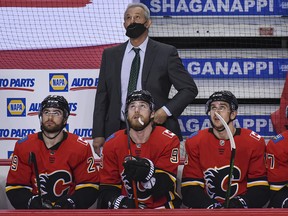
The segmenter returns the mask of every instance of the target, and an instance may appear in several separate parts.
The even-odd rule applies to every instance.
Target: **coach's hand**
[[[103,146],[105,142],[105,138],[103,137],[97,137],[93,139],[93,143],[92,143],[93,145],[94,151],[100,158],[101,156],[101,149]]]
[[[164,108],[161,108],[157,110],[154,115],[154,123],[159,124],[161,125],[165,123],[168,117],[168,116],[164,110],[162,109]]]

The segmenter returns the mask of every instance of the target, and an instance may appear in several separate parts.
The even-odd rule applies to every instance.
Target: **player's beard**
[[[128,118],[129,127],[136,131],[140,131],[147,127],[150,124],[151,120],[151,115],[148,115],[150,116],[146,118],[140,115],[134,115],[136,116],[132,116],[132,118]],[[143,122],[143,126],[139,121],[139,118],[141,118],[141,121]]]
[[[48,133],[54,133],[58,132],[63,129],[63,122],[59,123],[61,124],[56,124],[54,121],[52,124],[50,120],[48,123],[48,121],[42,124],[42,130]]]

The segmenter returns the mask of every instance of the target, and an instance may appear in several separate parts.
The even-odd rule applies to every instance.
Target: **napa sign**
[[[147,5],[151,12],[151,16],[249,16],[253,15],[264,16],[270,15],[275,16],[287,16],[288,8],[288,0],[141,0],[141,2]]]

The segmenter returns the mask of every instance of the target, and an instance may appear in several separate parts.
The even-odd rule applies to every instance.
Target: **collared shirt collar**
[[[147,37],[141,45],[137,47],[141,49],[141,51],[145,53],[146,51],[147,46],[149,37]],[[126,49],[128,53],[131,51],[134,46],[131,44],[130,40],[128,40],[127,49]]]

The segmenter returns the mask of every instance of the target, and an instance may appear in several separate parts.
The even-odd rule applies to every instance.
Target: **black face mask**
[[[128,26],[126,30],[126,36],[128,36],[130,38],[137,38],[144,33],[147,28],[144,25],[146,22],[142,24],[140,23],[133,23]]]

